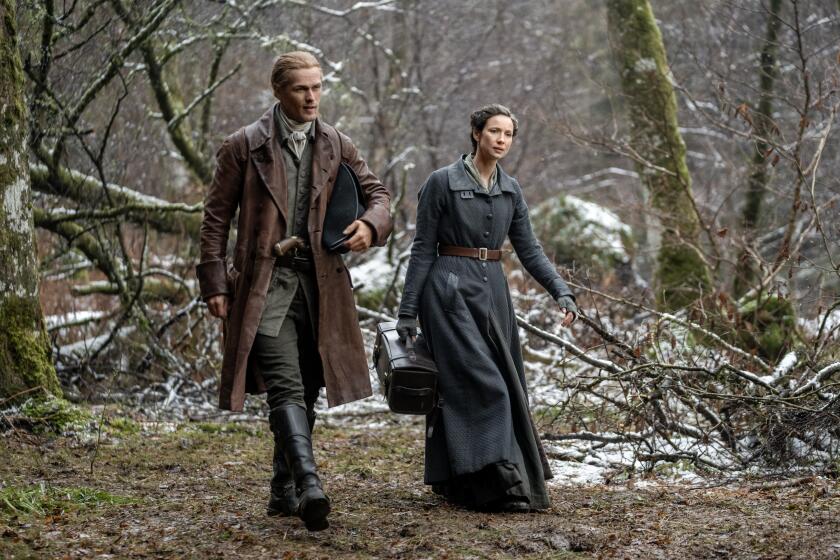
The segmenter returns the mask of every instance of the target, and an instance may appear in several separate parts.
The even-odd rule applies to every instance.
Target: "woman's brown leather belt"
[[[445,256],[454,256],[474,258],[483,261],[500,261],[502,254],[502,250],[498,249],[478,248],[472,248],[448,245],[438,245],[438,254]]]

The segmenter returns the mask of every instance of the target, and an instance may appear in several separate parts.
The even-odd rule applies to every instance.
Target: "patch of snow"
[[[830,312],[826,312],[815,318],[811,319],[799,318],[798,322],[799,326],[811,336],[815,336],[819,331],[821,325],[825,320],[824,332],[827,332],[839,326],[840,326],[840,309],[835,309]]]
[[[67,357],[82,358],[99,349],[106,343],[112,334],[108,333],[102,335],[82,340],[59,347],[57,353],[57,361],[60,362],[62,358]],[[133,326],[127,326],[120,329],[116,336],[118,337],[130,334],[137,329]]]
[[[629,443],[609,443],[574,441],[545,441],[544,445],[549,456],[554,478],[547,483],[560,486],[573,485],[594,485],[603,484],[618,475],[626,477],[628,473],[632,476],[641,475],[652,470],[660,479],[664,477],[670,481],[695,482],[703,479],[687,461],[675,463],[663,463],[659,466],[637,461],[637,444]],[[695,453],[699,456],[716,463],[726,462],[718,446],[714,444],[699,444],[695,440],[672,438],[676,446],[671,449],[676,453]]]
[[[648,72],[657,70],[657,66],[656,61],[652,58],[648,58],[644,57],[637,60],[634,65],[634,69],[638,72]]]
[[[74,326],[99,319],[107,315],[104,311],[82,310],[59,315],[50,315],[45,317],[46,326],[48,330],[54,330]]]
[[[350,275],[354,286],[363,286],[361,290],[367,292],[387,289],[393,279],[394,273],[394,266],[387,261],[387,247],[380,247],[369,252],[370,257],[365,261],[349,268]],[[397,282],[403,281],[407,262],[400,269],[400,277]]]
[[[785,355],[771,374],[760,377],[760,380],[768,384],[772,385],[775,383],[790,371],[796,364],[798,360],[796,352],[790,352]]]

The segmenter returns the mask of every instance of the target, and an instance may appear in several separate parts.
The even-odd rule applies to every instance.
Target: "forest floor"
[[[587,486],[550,485],[552,508],[537,514],[493,514],[469,512],[449,506],[422,484],[422,430],[419,424],[395,419],[364,428],[326,418],[315,428],[316,455],[333,507],[328,531],[309,533],[296,518],[266,517],[265,508],[270,471],[271,439],[266,423],[142,423],[119,416],[102,423],[103,431],[85,437],[41,435],[20,428],[0,433],[0,558],[332,558],[840,558],[840,482],[821,478],[800,480],[796,485],[754,481],[689,483],[651,479]]]

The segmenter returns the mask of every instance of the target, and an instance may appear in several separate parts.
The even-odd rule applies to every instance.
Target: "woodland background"
[[[611,480],[675,468],[706,476],[768,476],[796,482],[815,476],[836,480],[840,458],[840,150],[836,119],[840,95],[840,2],[833,0],[378,1],[216,0],[3,0],[0,184],[3,194],[0,317],[0,419],[7,435],[43,429],[104,433],[119,420],[234,421],[262,417],[263,402],[251,398],[246,416],[224,416],[213,407],[220,359],[220,327],[200,301],[194,274],[202,201],[222,138],[260,116],[274,101],[267,81],[274,56],[289,49],[310,50],[322,61],[325,83],[321,115],[351,137],[392,193],[397,227],[388,248],[346,258],[354,280],[362,327],[369,343],[377,321],[395,315],[411,238],[417,189],[428,174],[469,149],[468,113],[484,103],[501,102],[520,118],[520,132],[502,166],[522,183],[536,230],[547,252],[575,288],[583,315],[568,332],[559,329],[556,307],[512,257],[505,258],[522,331],[533,407],[555,462],[599,465]],[[333,413],[350,418],[383,416],[381,398]]]

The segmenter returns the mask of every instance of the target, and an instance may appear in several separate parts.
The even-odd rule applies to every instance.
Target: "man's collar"
[[[286,142],[292,131],[281,116],[282,110],[279,102],[274,105],[274,117],[275,133],[280,144],[284,144]],[[307,132],[307,137],[309,141],[314,141],[315,137],[316,121],[313,121]]]

